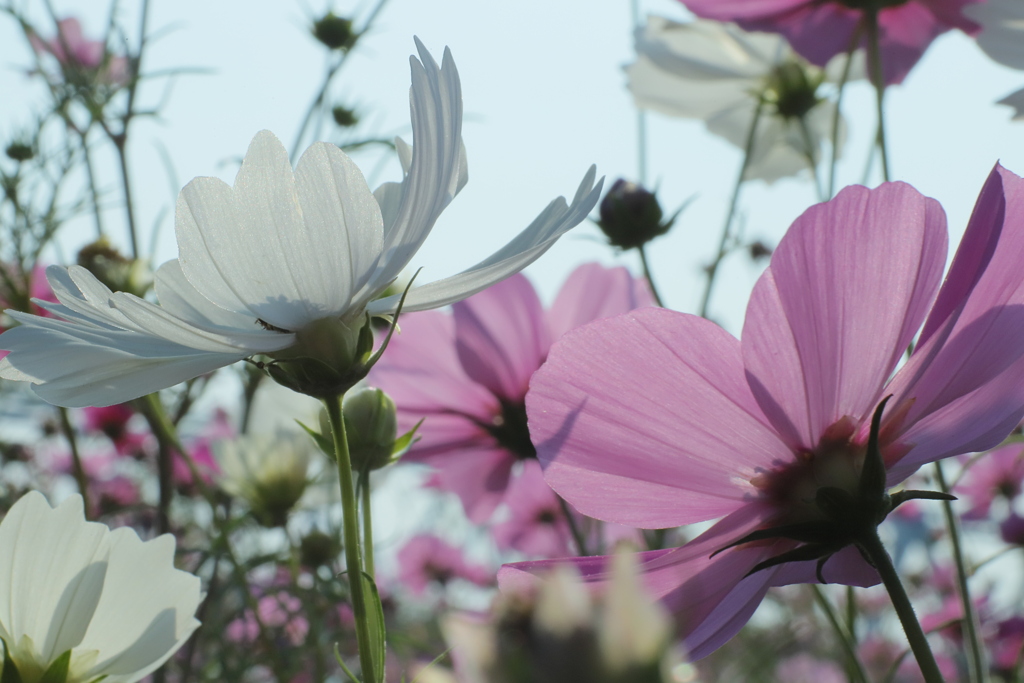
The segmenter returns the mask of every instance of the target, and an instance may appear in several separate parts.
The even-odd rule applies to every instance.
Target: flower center
[[[501,412],[494,417],[491,424],[484,426],[488,433],[498,441],[499,445],[511,452],[519,459],[525,459],[536,458],[536,450],[531,440],[527,424],[527,416],[524,402],[513,402],[501,399]]]

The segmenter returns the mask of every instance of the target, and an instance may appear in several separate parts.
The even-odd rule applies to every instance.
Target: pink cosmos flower
[[[409,430],[422,418],[418,441],[404,460],[429,464],[436,468],[429,485],[458,495],[471,521],[485,523],[503,500],[518,462],[536,456],[526,424],[524,401],[531,376],[544,361],[552,342],[570,329],[593,320],[619,314],[654,303],[645,284],[621,268],[607,269],[595,263],[578,267],[567,280],[551,308],[545,311],[527,278],[518,274],[452,306],[452,316],[434,310],[401,317],[402,334],[394,336],[386,354],[370,373],[369,382],[387,392],[398,406],[399,432]]]
[[[848,50],[855,31],[860,27],[861,45],[866,45],[865,13],[872,6],[878,7],[879,45],[884,79],[887,84],[900,83],[936,37],[951,28],[958,28],[972,36],[980,30],[979,25],[961,14],[962,8],[980,0],[819,0],[680,0],[696,15],[714,20],[735,22],[746,30],[773,32],[784,35],[795,50],[813,64],[824,66],[833,57]]]
[[[244,614],[228,624],[225,635],[230,640],[235,642],[250,643],[256,642],[259,636],[260,622],[268,629],[282,629],[284,635],[293,646],[303,645],[309,629],[309,623],[301,613],[303,606],[299,598],[282,592],[261,597],[257,603],[257,610],[260,618],[258,622],[251,610],[246,610]]]
[[[443,586],[453,579],[463,579],[482,586],[493,585],[494,573],[483,566],[467,562],[460,549],[438,537],[426,534],[413,537],[398,553],[399,573],[399,580],[416,595],[422,595],[432,583],[438,583]]]
[[[82,409],[85,430],[92,432],[99,432],[108,437],[113,444],[117,453],[122,456],[141,457],[145,453],[147,443],[152,442],[152,435],[147,431],[140,431],[129,427],[129,423],[136,413],[129,404],[116,404],[105,407],[87,407]]]
[[[998,448],[975,462],[968,468],[961,481],[955,488],[955,493],[970,502],[970,508],[962,514],[964,519],[975,520],[987,518],[992,504],[996,498],[1002,497],[1011,502],[1021,493],[1021,487],[1024,480],[1024,445],[1017,443]]]
[[[540,466],[534,461],[525,461],[520,475],[509,484],[506,497],[507,519],[493,526],[492,536],[498,548],[517,550],[529,556],[542,558],[563,557],[574,553],[575,547],[569,522],[557,495],[544,482]]]
[[[675,611],[690,657],[701,658],[734,636],[771,586],[819,580],[863,586],[878,583],[878,576],[852,545],[835,552],[770,534],[757,541],[735,544],[751,533],[790,525],[837,524],[827,504],[860,496],[865,462],[877,463],[879,496],[929,461],[996,446],[1019,422],[1024,412],[1024,288],[1024,181],[997,165],[986,182],[943,286],[939,287],[947,251],[945,216],[939,204],[901,183],[846,188],[832,201],[809,208],[789,229],[751,295],[741,341],[703,318],[661,309],[643,309],[573,331],[553,346],[547,362],[532,380],[526,408],[547,483],[584,515],[644,528],[668,528],[725,516],[705,533],[682,547],[640,555],[648,585]],[[507,566],[498,576],[502,587],[528,580],[548,562]],[[577,558],[574,563],[591,582],[606,578],[604,558]],[[867,460],[872,418],[886,396],[891,396],[876,428],[875,459]],[[896,370],[922,323],[913,354]]]
[[[61,66],[66,75],[69,71],[90,72],[94,74],[97,81],[110,85],[119,86],[125,85],[129,79],[128,60],[123,56],[110,55],[107,51],[104,41],[85,39],[78,18],[71,17],[60,20],[57,25],[57,35],[50,40],[45,41],[33,32],[29,36],[29,41],[37,54],[47,53],[53,56]]]

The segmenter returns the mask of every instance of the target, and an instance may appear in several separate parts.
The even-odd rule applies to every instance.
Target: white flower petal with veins
[[[158,668],[183,644],[200,623],[193,616],[201,599],[199,578],[174,568],[174,538],[168,534],[144,543],[131,529],[122,528],[112,531],[103,524],[85,521],[81,496],[72,496],[54,510],[38,492],[29,492],[14,505],[0,524],[0,635],[9,646],[9,654],[25,680],[34,680],[64,652],[73,651],[67,683],[85,683],[101,677],[108,683],[134,683]]]
[[[441,213],[467,182],[466,155],[461,136],[462,100],[459,76],[448,49],[440,67],[417,39],[419,58],[411,57],[412,85],[409,97],[415,146],[396,142],[404,174],[402,183],[387,183],[372,193],[357,166],[337,146],[315,142],[292,169],[283,145],[267,130],[255,135],[232,187],[216,178],[195,178],[179,194],[174,222],[180,257],[158,269],[155,285],[159,306],[125,293],[112,293],[85,269],[52,267],[46,274],[60,303],[39,303],[58,319],[11,313],[22,325],[3,334],[0,347],[11,352],[0,363],[0,378],[32,382],[37,394],[50,403],[72,407],[120,403],[173,385],[253,355],[283,351],[297,342],[295,333],[322,319],[337,319],[351,326],[367,314],[393,314],[400,296],[376,300],[410,262]],[[601,185],[591,167],[569,206],[562,197],[553,201],[528,228],[492,256],[461,273],[410,291],[406,310],[434,308],[465,298],[521,270],[547,250],[562,233],[584,220],[599,198]]]

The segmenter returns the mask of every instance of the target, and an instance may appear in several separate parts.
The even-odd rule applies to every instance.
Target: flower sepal
[[[68,676],[72,655],[72,649],[68,650],[51,662],[45,671],[39,674],[36,667],[36,676],[26,671],[24,676],[11,656],[11,649],[4,640],[0,639],[4,648],[3,669],[0,678],[0,683],[66,683]],[[32,650],[31,640],[25,635],[21,640],[23,646],[28,646],[27,650]],[[92,654],[91,659],[95,659],[97,654],[94,650],[86,655]]]
[[[296,333],[296,344],[286,349],[270,354],[273,360],[265,364],[265,368],[274,380],[292,390],[321,399],[344,394],[366,376],[376,359],[373,355],[373,331],[367,315],[362,325],[356,329],[341,319],[325,318],[317,320]]]

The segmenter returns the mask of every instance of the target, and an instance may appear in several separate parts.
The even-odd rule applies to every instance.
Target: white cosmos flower
[[[419,60],[412,58],[411,114],[415,147],[397,141],[405,176],[401,183],[387,183],[371,193],[358,167],[334,145],[316,142],[303,155],[293,172],[282,144],[270,132],[261,132],[253,139],[232,187],[215,178],[196,178],[183,189],[177,201],[175,225],[180,257],[161,266],[154,279],[159,306],[126,293],[113,293],[82,267],[51,267],[46,273],[59,304],[40,304],[63,321],[10,312],[22,325],[4,333],[0,346],[11,353],[0,362],[0,377],[34,383],[34,391],[47,402],[70,407],[115,404],[164,388],[255,354],[277,353],[295,345],[302,332],[338,322],[359,328],[365,315],[394,313],[400,296],[377,298],[414,257],[442,211],[468,180],[461,136],[462,102],[459,75],[447,49],[440,68],[418,40]],[[583,221],[596,203],[601,190],[591,166],[570,205],[559,196],[526,229],[499,251],[463,272],[412,290],[405,301],[405,311],[430,309],[461,300],[521,270],[548,249],[563,232]]]
[[[681,23],[650,15],[646,27],[638,28],[635,35],[636,61],[625,68],[636,106],[672,116],[705,120],[708,130],[745,150],[759,98],[765,98],[745,179],[759,178],[769,182],[809,169],[809,154],[820,160],[822,143],[831,139],[835,105],[817,92],[826,75],[840,77],[844,55],[834,60],[823,72],[796,55],[783,37],[775,34],[746,32],[732,24],[703,20]],[[863,77],[862,59],[855,58],[848,80]]]
[[[981,25],[982,29],[976,38],[979,46],[994,60],[1012,68],[1024,70],[1024,3],[1020,0],[989,0],[984,3],[973,4],[964,8],[963,13]],[[1014,120],[1024,119],[1024,88],[1002,99],[997,103],[1012,106],[1015,110]]]
[[[221,469],[220,485],[229,494],[242,498],[248,505],[257,519],[266,526],[281,526],[304,493],[309,482],[309,469],[316,446],[308,434],[280,431],[275,434],[249,434],[230,440],[219,441],[214,444],[214,454]]]
[[[138,681],[163,664],[187,639],[200,624],[193,616],[200,602],[200,579],[174,567],[174,538],[168,534],[144,543],[131,528],[112,530],[102,524],[84,521],[82,498],[76,494],[54,509],[39,492],[29,492],[12,507],[0,525],[0,633],[23,683],[36,683],[51,664],[67,652],[72,652],[66,683],[86,683],[101,679],[106,683],[130,683]]]

